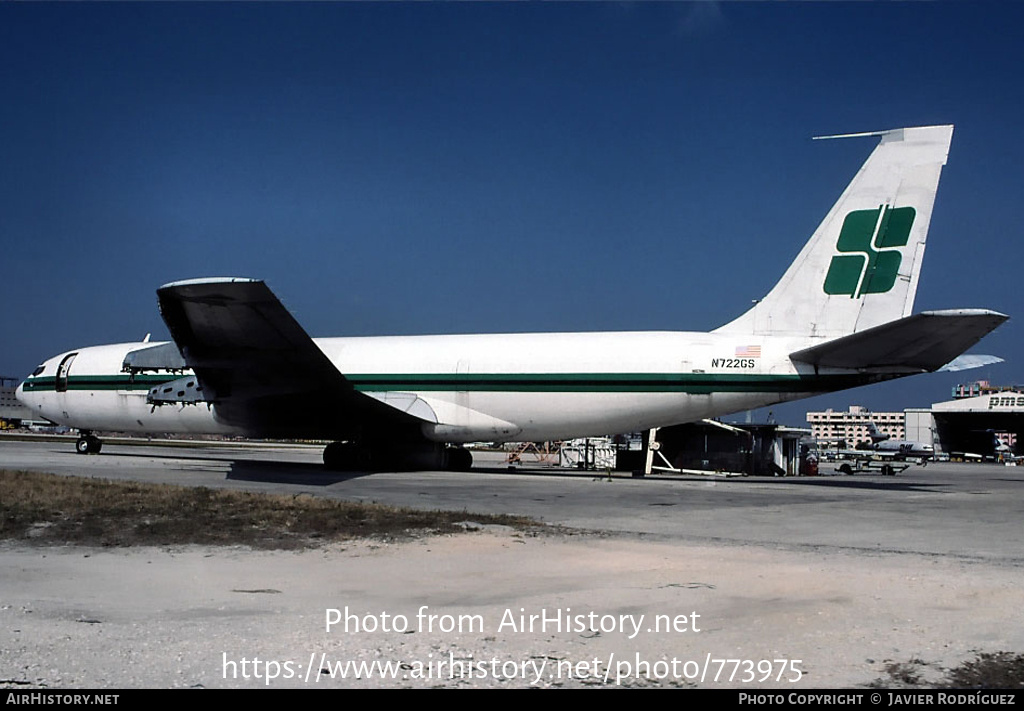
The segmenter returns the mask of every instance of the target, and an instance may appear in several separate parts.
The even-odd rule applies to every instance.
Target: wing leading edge
[[[213,278],[174,282],[157,289],[160,312],[187,365],[194,370],[219,421],[242,428],[254,436],[344,438],[365,435],[370,428],[393,430],[402,428],[417,429],[423,420],[357,392],[315,343],[262,280],[236,278]]]

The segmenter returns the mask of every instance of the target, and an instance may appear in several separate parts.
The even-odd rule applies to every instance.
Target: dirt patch
[[[220,489],[112,481],[18,471],[0,470],[0,540],[15,540],[47,545],[77,545],[115,547],[143,545],[244,545],[261,549],[294,549],[359,538],[397,538],[427,534],[453,533],[483,526],[503,525],[522,530],[538,530],[541,525],[525,517],[471,514],[455,511],[423,511],[375,504],[340,502],[305,495],[293,496],[269,495]]]
[[[977,653],[975,658],[964,662],[953,668],[946,669],[918,658],[903,662],[887,662],[884,667],[885,675],[872,682],[871,686],[875,688],[908,688],[965,689],[1024,689],[1024,655],[1001,651],[993,653]]]
[[[120,548],[47,547],[8,543],[0,546],[0,627],[11,635],[0,652],[5,684],[57,688],[253,688],[645,686],[799,690],[827,688],[864,688],[881,678],[885,687],[937,688],[950,684],[1010,686],[1009,682],[959,680],[949,670],[970,669],[981,651],[1024,649],[1024,633],[1015,621],[1022,601],[1018,569],[930,557],[809,553],[734,546],[703,546],[606,536],[528,535],[507,531],[418,537],[396,543],[362,540],[293,551],[263,551],[246,547]],[[254,677],[254,659],[282,664],[276,678]],[[748,668],[716,660],[747,660],[758,677],[750,682]],[[657,617],[686,625],[658,630]],[[758,665],[772,665],[770,677],[762,679]],[[568,624],[568,615],[583,615],[583,625]],[[644,619],[637,634],[628,620]],[[332,609],[338,624],[324,627]],[[781,679],[777,660],[789,660]]]

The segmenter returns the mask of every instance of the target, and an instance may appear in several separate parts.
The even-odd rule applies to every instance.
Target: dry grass
[[[980,653],[975,660],[969,661],[954,669],[950,670],[947,681],[947,688],[969,689],[1024,689],[1024,654],[1015,654],[1003,651],[994,653]]]
[[[0,540],[17,540],[49,545],[119,546],[192,544],[241,545],[267,549],[312,547],[324,542],[364,538],[394,538],[465,530],[464,522],[506,525],[522,529],[537,529],[539,524],[523,517],[483,515],[446,511],[423,511],[379,505],[341,502],[304,495],[288,496],[255,494],[240,491],[89,479],[0,469]]]
[[[886,677],[877,679],[868,686],[876,688],[993,689],[1024,689],[1024,655],[1001,651],[993,653],[977,653],[975,659],[967,661],[952,669],[941,669],[920,659],[912,659],[906,663],[892,662],[885,664]],[[931,681],[924,679],[924,672],[928,672]]]

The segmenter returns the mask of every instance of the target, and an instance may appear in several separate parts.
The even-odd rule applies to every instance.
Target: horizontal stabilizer
[[[880,369],[908,372],[933,372],[953,360],[1006,320],[1008,316],[992,311],[976,309],[964,309],[925,312],[900,319],[789,354],[792,360],[807,363],[815,366],[865,370]]]
[[[1004,359],[996,356],[988,355],[975,355],[961,355],[938,370],[938,372],[957,372],[999,363],[1004,362]]]

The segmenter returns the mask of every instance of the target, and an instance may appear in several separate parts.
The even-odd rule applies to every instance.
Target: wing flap
[[[816,366],[866,370],[876,369],[903,370],[908,373],[935,371],[954,359],[1009,318],[1005,315],[994,311],[974,309],[923,312],[791,353],[791,359]]]
[[[435,436],[453,442],[479,440],[483,431],[490,437],[506,440],[519,434],[523,429],[512,423],[492,416],[462,405],[437,398],[426,397],[413,393],[392,391],[388,392],[379,392],[369,391],[364,394],[391,407],[398,409],[423,421]]]
[[[413,393],[394,391],[385,391],[381,392],[367,391],[366,395],[388,406],[429,423],[436,425],[439,421],[438,416],[429,402],[423,398]]]

